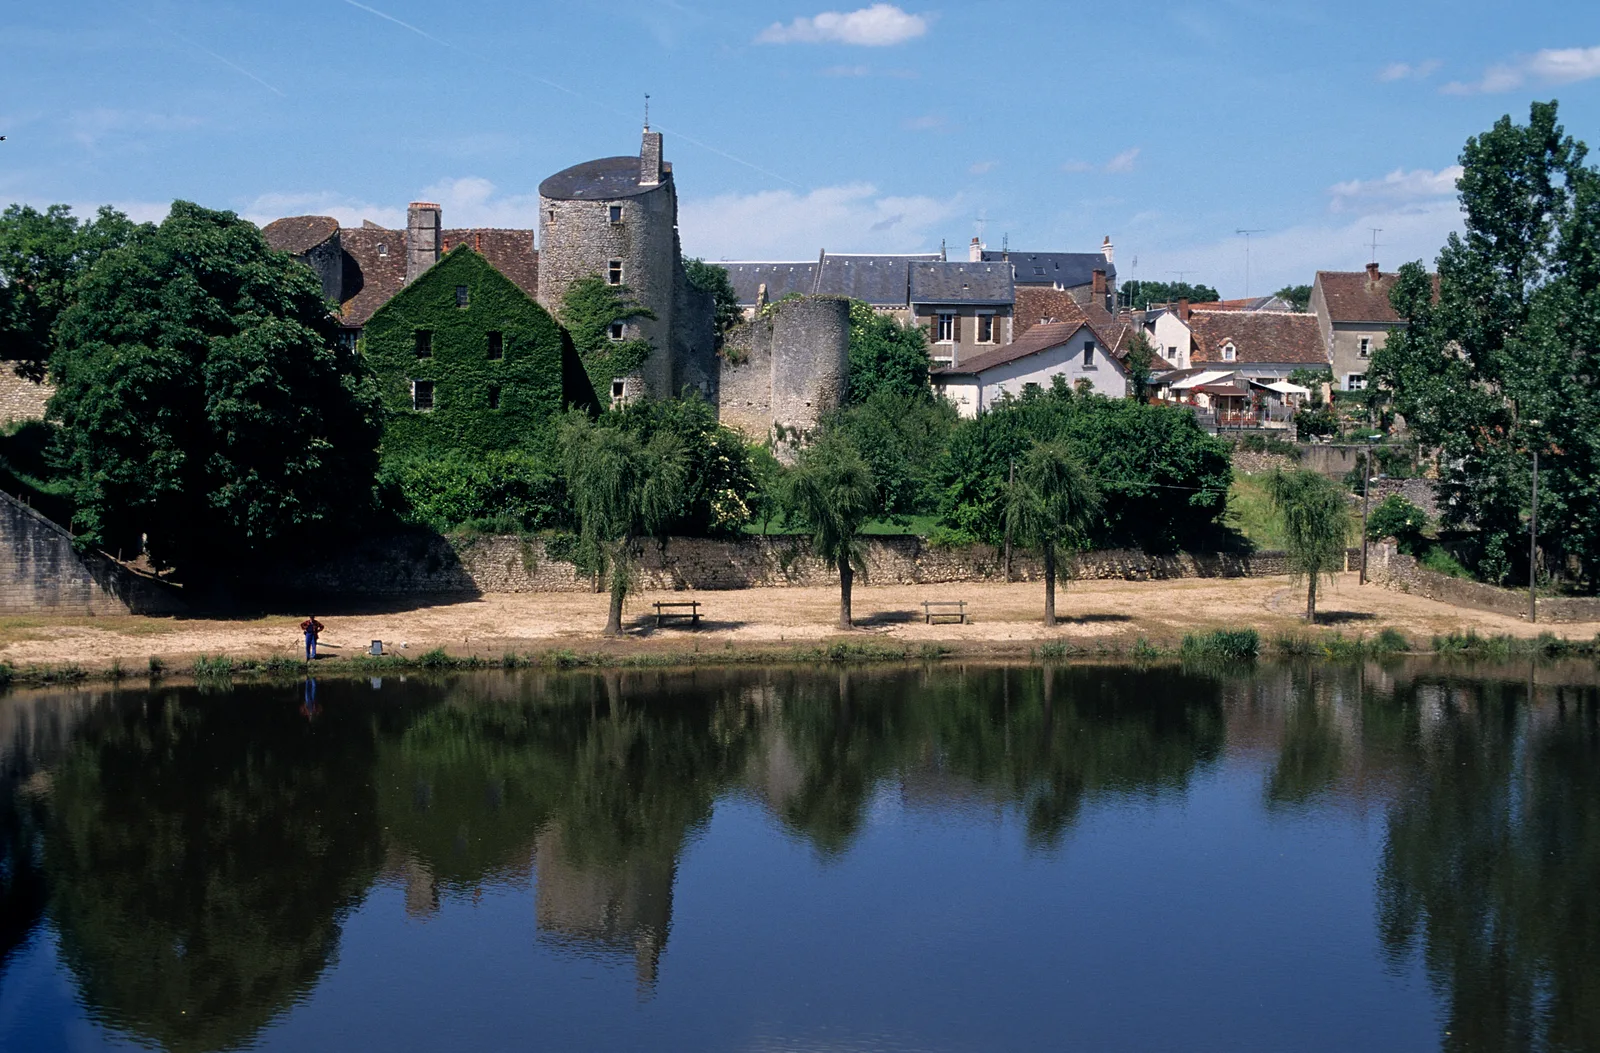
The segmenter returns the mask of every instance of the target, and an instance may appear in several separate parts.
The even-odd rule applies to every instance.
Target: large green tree
[[[77,282],[101,255],[126,243],[138,228],[124,214],[107,206],[99,209],[95,219],[78,220],[67,205],[51,205],[42,212],[30,206],[13,204],[0,213],[0,358],[14,363],[21,374],[37,381],[43,378],[53,345],[52,330],[62,311],[73,301]]]
[[[918,327],[903,325],[895,317],[879,314],[867,303],[852,299],[849,310],[850,323],[848,401],[863,402],[882,391],[907,397],[930,398],[928,383],[929,361],[924,330]]]
[[[854,572],[866,569],[860,536],[863,525],[879,510],[879,493],[870,468],[854,445],[843,434],[831,433],[803,451],[795,467],[788,473],[788,505],[793,519],[809,529],[814,553],[834,566],[839,573],[841,594],[839,629],[853,629],[851,603]]]
[[[1334,482],[1313,471],[1301,469],[1290,472],[1274,471],[1268,478],[1268,493],[1273,506],[1281,520],[1290,567],[1296,578],[1308,582],[1306,621],[1315,622],[1318,581],[1330,578],[1342,566],[1352,525],[1351,513],[1343,492]]]
[[[689,285],[711,297],[714,309],[713,322],[719,338],[740,321],[743,316],[737,293],[725,268],[698,258],[685,258],[683,264]]]
[[[187,581],[216,578],[246,560],[281,556],[293,546],[311,544],[370,508],[381,421],[376,385],[355,350],[340,347],[315,274],[286,255],[271,251],[253,223],[179,200],[161,226],[139,229],[126,245],[105,254],[78,284],[76,301],[61,314],[50,372],[57,386],[48,414],[60,423],[58,464],[74,484],[81,534],[88,543],[134,550],[142,533],[155,563],[177,568]]]
[[[1173,303],[1180,299],[1187,299],[1193,303],[1217,302],[1222,298],[1215,288],[1201,284],[1193,284],[1181,281],[1169,282],[1131,280],[1121,285],[1118,296],[1123,305],[1135,309],[1145,309],[1151,304]]]
[[[1439,451],[1442,526],[1470,530],[1478,542],[1470,557],[1480,577],[1495,581],[1524,580],[1528,565],[1524,515],[1529,506],[1532,451],[1540,451],[1539,523],[1546,565],[1560,569],[1572,563],[1590,590],[1600,584],[1600,339],[1600,171],[1585,162],[1586,146],[1563,133],[1552,102],[1533,104],[1527,125],[1503,118],[1490,130],[1469,140],[1461,156],[1460,196],[1465,231],[1451,235],[1439,257],[1436,282],[1419,262],[1403,266],[1390,296],[1397,312],[1410,322],[1374,354],[1369,380],[1385,389],[1421,444]]]
[[[1016,541],[1041,551],[1045,574],[1044,622],[1047,627],[1056,625],[1055,598],[1059,554],[1085,545],[1101,506],[1098,491],[1090,476],[1065,442],[1036,443],[1021,461],[1016,480],[1008,484],[1005,515],[1009,531]]]
[[[573,412],[562,427],[561,442],[566,456],[565,473],[567,486],[580,526],[584,545],[610,575],[610,600],[605,635],[620,635],[623,602],[632,585],[635,568],[634,551],[636,540],[659,532],[682,508],[687,479],[686,459],[681,442],[670,431],[659,431],[645,443],[627,429],[598,426],[581,413]]]

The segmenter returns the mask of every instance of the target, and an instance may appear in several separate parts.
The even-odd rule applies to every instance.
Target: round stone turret
[[[661,133],[646,131],[640,156],[604,158],[574,166],[545,179],[541,185],[539,301],[559,317],[567,288],[588,275],[627,289],[631,299],[649,309],[655,317],[628,321],[623,336],[648,340],[656,348],[627,386],[630,397],[642,384],[643,392],[660,398],[674,394],[672,358],[676,274],[681,270],[677,226],[677,206],[670,166],[662,161]]]
[[[843,404],[849,370],[849,300],[832,296],[808,296],[779,303],[772,314],[771,413],[773,420],[786,428],[809,431],[815,428],[823,415]]]

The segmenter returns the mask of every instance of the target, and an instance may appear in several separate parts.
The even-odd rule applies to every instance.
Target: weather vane
[[[650,95],[645,92],[644,99],[644,128],[648,131],[650,126],[649,117],[649,105]]]

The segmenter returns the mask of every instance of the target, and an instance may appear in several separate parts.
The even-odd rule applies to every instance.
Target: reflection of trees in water
[[[324,685],[326,705],[314,729],[298,713],[297,698],[273,690],[243,690],[216,698],[164,691],[100,709],[85,723],[51,780],[44,860],[62,955],[77,977],[84,1005],[102,1021],[172,1050],[210,1050],[245,1043],[273,1015],[307,992],[336,949],[340,916],[361,897],[377,870],[381,848],[370,784],[375,714],[354,704],[355,685]]]
[[[1420,950],[1428,973],[1446,1001],[1445,1050],[1600,1050],[1600,716],[1600,700],[1594,688],[1549,690],[1534,709],[1519,704],[1525,693],[1518,685],[1443,683],[1409,685],[1397,691],[1392,705],[1421,713],[1417,760],[1406,793],[1392,809],[1379,880],[1379,919],[1382,938],[1397,962]]]
[[[953,780],[967,785],[972,796],[1017,808],[1025,818],[1029,839],[1037,845],[1053,845],[1077,816],[1084,801],[1102,794],[1149,794],[1183,789],[1195,769],[1221,754],[1223,726],[1215,681],[1174,673],[1115,668],[1070,667],[1055,669],[978,668],[959,671],[841,674],[837,684],[818,678],[785,697],[781,723],[799,773],[795,786],[773,805],[785,822],[802,831],[824,852],[842,852],[862,827],[869,794],[886,778],[898,775],[903,787],[923,788],[941,780],[947,796]]]

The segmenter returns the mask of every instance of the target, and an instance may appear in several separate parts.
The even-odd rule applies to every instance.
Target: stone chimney
[[[408,285],[439,260],[441,245],[441,207],[436,203],[414,202],[409,205],[406,238],[407,257],[405,281]]]
[[[1114,263],[1114,246],[1110,238],[1107,234],[1103,240],[1101,251],[1106,262],[1110,264]]]
[[[1190,302],[1188,298],[1179,298],[1177,302],[1177,315],[1180,321],[1186,324],[1189,322],[1191,311]]]
[[[1381,274],[1378,262],[1372,262],[1366,265],[1366,271],[1369,282],[1376,283],[1381,279]]]
[[[640,159],[640,186],[655,186],[661,184],[663,172],[663,140],[661,132],[653,132],[646,128],[643,135]]]
[[[969,262],[981,262],[983,250],[979,237],[973,237],[969,245]]]
[[[1097,297],[1104,297],[1107,291],[1107,280],[1106,271],[1102,268],[1095,268],[1092,273],[1092,293]]]

